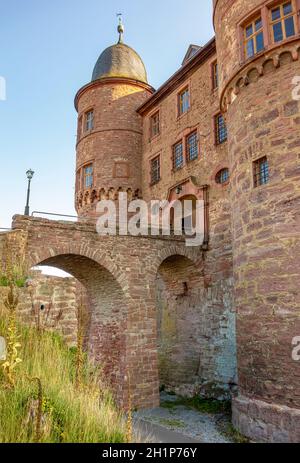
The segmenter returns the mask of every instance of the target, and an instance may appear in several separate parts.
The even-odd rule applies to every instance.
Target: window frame
[[[212,63],[211,67],[211,71],[212,87],[213,92],[219,88],[219,70],[218,61],[216,60]]]
[[[224,186],[228,184],[230,180],[230,172],[228,167],[224,167],[220,169],[219,169],[217,173],[215,175],[215,181],[217,185]],[[228,175],[227,176],[226,180],[223,181],[219,181],[221,178],[222,173],[224,172],[226,171]]]
[[[260,13],[258,14],[249,21],[243,26],[243,52],[246,60],[248,60],[252,58],[265,50],[265,43],[264,28],[263,17],[260,10]],[[257,51],[257,36],[262,33],[263,41],[263,49],[259,51]],[[250,56],[248,56],[247,51],[247,47],[248,43],[252,40],[253,40],[254,49],[254,53]],[[249,27],[252,26],[253,30],[252,34],[251,35],[247,37],[247,28]],[[261,27],[260,29],[256,31],[255,27],[258,20],[262,21],[261,22]]]
[[[200,155],[200,145],[199,140],[198,131],[199,130],[195,129],[185,136],[185,153],[186,163],[189,163],[199,159]],[[196,140],[197,156],[191,159],[190,157],[189,146],[189,138],[190,138],[195,135],[196,136]]]
[[[90,162],[82,167],[82,169],[83,175],[82,173],[83,181],[83,189],[85,190],[93,188],[94,184],[94,166],[92,162]],[[90,168],[90,167],[92,168],[92,172],[88,175],[86,173],[86,169]],[[87,185],[86,180],[87,178],[91,178],[92,179],[91,184]]]
[[[159,154],[150,159],[150,186],[153,186],[157,184],[161,179],[161,155]],[[157,169],[158,173],[158,178],[157,176],[154,180],[153,175],[153,163],[156,161],[158,161],[158,167]]]
[[[177,97],[177,105],[178,117],[180,117],[189,112],[189,111],[191,107],[191,100],[190,85],[187,85],[184,87],[178,92]],[[182,108],[183,108],[181,99],[182,95],[186,93],[187,92],[188,94],[188,105],[187,109],[183,111]]]
[[[152,139],[160,135],[160,110],[158,110],[153,113],[153,114],[150,115],[150,139]],[[158,119],[158,120],[156,123],[157,132],[155,134],[153,129],[155,126],[155,124],[153,124],[154,119],[157,115]]]
[[[270,36],[270,43],[274,45],[278,44],[297,36],[297,4],[292,0],[289,0],[276,3],[272,6],[270,5],[268,9],[268,21]],[[290,17],[294,18],[293,19],[294,30],[295,32],[293,36],[287,37],[286,32],[285,20]],[[282,27],[283,39],[275,42],[274,30],[273,25],[280,23]],[[290,3],[292,6],[292,12],[284,17],[283,7]],[[278,8],[280,9],[280,18],[273,20],[272,15],[273,10]]]
[[[227,142],[228,140],[228,134],[226,122],[224,117],[222,113],[220,112],[218,112],[218,113],[214,115],[214,124],[215,140],[215,144],[216,146],[220,146]],[[219,127],[219,118],[222,117],[223,119],[224,124],[226,132],[226,137],[225,139],[221,141],[219,134],[220,134]]]
[[[184,148],[184,144],[183,139],[182,139],[173,144],[172,149],[172,171],[175,172],[179,170],[184,167],[185,163],[185,157]],[[181,162],[180,166],[176,166],[175,161],[176,157],[175,156],[175,150],[177,146],[178,146],[181,145],[182,151],[182,164]]]
[[[299,37],[300,33],[300,0],[290,0],[292,4],[293,10],[295,31],[295,35],[285,38],[281,41],[275,42],[273,39],[273,35],[271,19],[271,13],[273,9],[279,6],[282,6],[290,1],[288,0],[266,0],[262,5],[249,15],[241,20],[237,26],[237,34],[239,39],[240,49],[240,64],[246,63],[254,59],[264,53],[286,42],[292,41]],[[264,49],[251,57],[247,57],[245,50],[245,36],[244,31],[246,27],[258,17],[262,17],[262,25],[264,45]],[[281,21],[285,21],[283,17]]]
[[[94,109],[92,108],[87,111],[85,111],[84,126],[84,131],[87,132],[91,132],[94,128],[94,115],[95,117]],[[91,114],[92,114],[91,127],[88,127],[88,115]]]
[[[265,155],[253,161],[252,165],[253,173],[253,186],[254,188],[258,188],[267,185],[270,181],[270,166],[268,157]],[[265,162],[267,162],[267,172],[268,173],[264,172],[264,176],[266,177],[266,181],[262,182],[262,176],[261,165]]]

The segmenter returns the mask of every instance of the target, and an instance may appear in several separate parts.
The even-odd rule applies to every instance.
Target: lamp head
[[[33,170],[29,169],[26,173],[26,175],[29,181],[30,180],[33,178],[34,172]]]

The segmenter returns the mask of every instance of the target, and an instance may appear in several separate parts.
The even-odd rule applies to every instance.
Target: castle
[[[122,24],[118,25],[119,41],[101,54],[95,66],[91,82],[79,90],[75,98],[78,122],[75,204],[80,221],[70,224],[20,216],[14,218],[12,234],[23,239],[29,268],[37,264],[57,266],[74,275],[86,288],[90,306],[87,348],[92,358],[102,363],[120,402],[126,402],[129,376],[134,406],[153,407],[159,404],[159,386],[183,394],[219,397],[233,393],[233,423],[242,433],[255,440],[275,442],[300,442],[300,363],[292,358],[292,342],[300,333],[299,253],[300,249],[300,100],[293,95],[293,80],[300,72],[300,0],[213,0],[213,19],[216,36],[204,46],[191,45],[179,70],[156,91],[149,85],[144,64],[138,54],[124,42]],[[205,239],[202,246],[188,249],[181,237],[98,237],[93,224],[83,219],[95,216],[98,200],[117,199],[120,192],[126,193],[129,199],[203,200],[205,204]]]

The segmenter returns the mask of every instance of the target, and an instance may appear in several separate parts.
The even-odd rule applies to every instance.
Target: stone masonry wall
[[[209,243],[207,251],[203,254],[204,264],[198,270],[202,276],[197,287],[198,296],[193,295],[188,303],[186,298],[176,301],[176,297],[170,295],[164,285],[160,282],[159,317],[175,332],[179,333],[178,326],[183,327],[186,316],[185,330],[187,339],[192,326],[196,329],[192,335],[192,340],[186,350],[178,347],[175,334],[161,332],[161,345],[167,344],[167,351],[164,357],[164,368],[172,372],[171,388],[191,393],[210,384],[228,389],[230,384],[236,384],[235,312],[232,300],[233,277],[232,268],[232,250],[230,194],[230,182],[221,185],[216,182],[216,174],[223,168],[229,167],[227,143],[215,145],[214,117],[219,111],[219,102],[218,91],[212,87],[212,68],[217,56],[213,52],[200,67],[195,69],[147,112],[143,117],[143,196],[145,200],[160,199],[168,199],[168,195],[177,185],[184,184],[182,195],[177,195],[178,199],[184,198],[186,187],[199,199],[197,188],[208,184]],[[191,162],[185,162],[182,168],[174,171],[172,167],[172,148],[174,144],[185,137],[196,129],[199,141],[199,158]],[[185,389],[180,382],[175,386],[175,376],[179,381],[180,372],[177,377],[175,365],[187,363],[185,356],[190,353],[194,378]],[[178,92],[188,85],[190,90],[190,110],[179,118],[177,104]],[[161,178],[157,184],[150,186],[150,161],[160,154]],[[150,139],[150,116],[159,110],[160,114],[160,135]],[[180,264],[178,269],[174,265],[174,277],[180,273]],[[170,335],[173,337],[170,348]],[[186,282],[191,279],[186,275]],[[198,366],[201,357],[201,368]],[[166,355],[171,350],[171,356]]]
[[[142,134],[142,117],[137,114],[136,110],[150,94],[150,91],[130,83],[117,83],[112,81],[108,83],[95,85],[88,89],[79,97],[78,110],[79,123],[83,124],[84,116],[87,111],[94,109],[94,129],[88,132],[82,130],[77,145],[77,158],[76,169],[77,173],[76,190],[76,208],[80,215],[91,215],[99,199],[115,199],[119,190],[127,192],[130,198],[140,196],[142,191],[141,178]],[[94,182],[92,188],[84,188],[82,174],[82,168],[89,163],[93,163]],[[78,176],[81,175],[81,182]]]
[[[227,120],[229,136],[229,156],[231,172],[231,199],[233,227],[234,273],[235,284],[234,293],[237,316],[238,373],[240,397],[234,401],[234,424],[248,436],[263,441],[292,442],[300,440],[300,397],[299,392],[300,364],[292,359],[292,339],[300,333],[299,255],[300,249],[300,166],[299,162],[300,132],[300,103],[292,97],[293,77],[300,74],[300,36],[265,51],[244,65],[237,61],[237,23],[256,6],[262,6],[264,2],[251,2],[235,1],[229,9],[228,2],[219,0],[216,7],[217,42],[220,71],[225,85],[222,104],[227,110]],[[269,180],[267,184],[255,187],[253,175],[253,162],[265,156],[269,161]],[[238,68],[239,63],[240,70],[234,81],[230,81],[230,67]]]

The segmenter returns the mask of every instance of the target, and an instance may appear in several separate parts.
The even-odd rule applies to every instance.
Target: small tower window
[[[225,120],[222,114],[221,113],[215,116],[215,134],[216,144],[219,145],[227,141],[227,129],[226,125]]]
[[[273,40],[275,43],[289,38],[295,35],[295,27],[296,15],[293,2],[289,2],[283,3],[271,9],[270,13],[271,17],[271,24]]]
[[[160,156],[158,156],[151,160],[151,185],[153,185],[159,182],[160,178]]]
[[[262,19],[260,15],[258,18],[247,25],[244,29],[244,36],[245,58],[249,58],[260,52],[264,50],[264,45],[263,26]]]
[[[269,181],[269,165],[267,157],[266,156],[256,160],[253,164],[254,188],[268,183]]]
[[[94,165],[90,164],[84,167],[84,186],[85,188],[89,188],[93,186],[93,166]]]
[[[217,61],[213,63],[212,68],[212,80],[213,90],[217,89],[219,85],[219,78],[218,65]]]
[[[187,112],[190,108],[190,95],[189,88],[187,87],[179,93],[178,98],[178,110],[179,116]]]
[[[173,146],[173,169],[175,170],[179,169],[183,166],[184,162],[183,149],[183,145],[182,141],[180,141]]]
[[[94,112],[95,111],[91,110],[86,113],[85,130],[88,131],[93,130],[94,126]]]
[[[158,110],[157,112],[150,117],[150,137],[152,138],[160,134],[160,114]]]
[[[82,132],[82,126],[83,118],[81,115],[78,120],[77,135],[77,140],[79,140],[81,136]]]
[[[193,132],[187,136],[186,141],[187,161],[192,161],[198,158],[198,140],[197,131],[195,131]]]
[[[216,183],[220,184],[224,184],[228,182],[229,180],[229,170],[228,168],[224,168],[217,173],[216,178]]]

